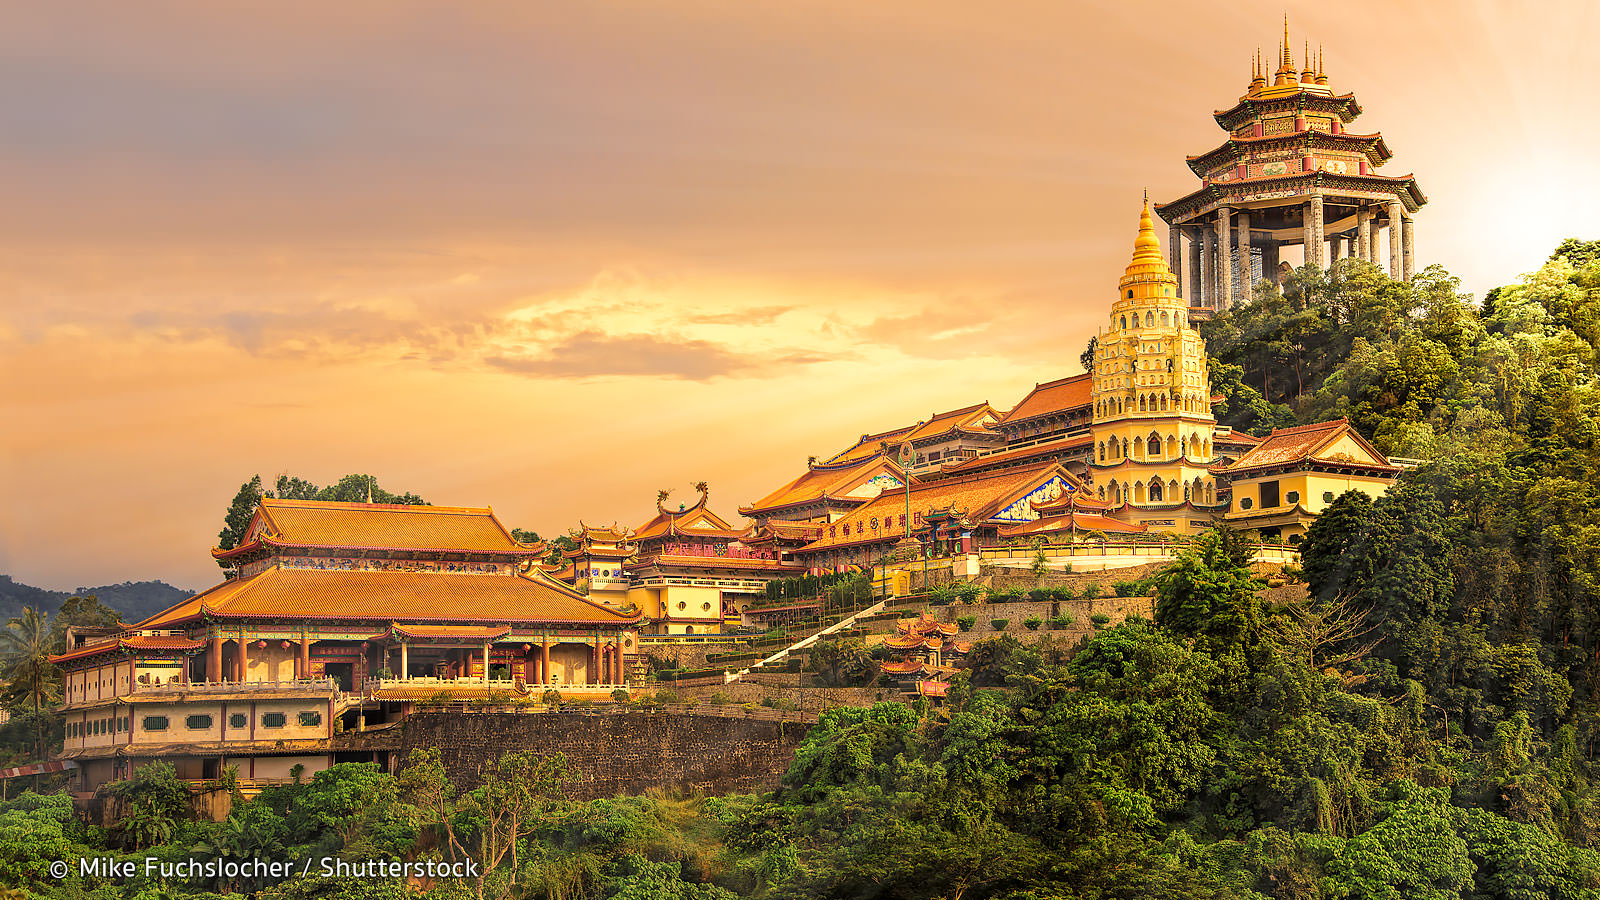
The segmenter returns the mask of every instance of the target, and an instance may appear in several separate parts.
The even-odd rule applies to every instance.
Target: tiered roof
[[[210,620],[305,620],[437,623],[534,623],[631,624],[639,619],[594,602],[535,568],[520,576],[403,572],[296,569],[272,567],[252,577],[229,580],[200,593],[134,626],[133,630],[175,629]]]
[[[1256,471],[1282,467],[1356,468],[1396,474],[1400,469],[1357,433],[1345,417],[1327,422],[1275,430],[1261,440],[1259,444],[1231,463],[1213,467],[1212,472],[1232,476],[1247,475]]]
[[[736,539],[744,533],[735,528],[726,520],[708,509],[708,487],[703,482],[696,486],[700,493],[700,499],[692,506],[671,512],[663,506],[666,496],[666,491],[657,500],[658,514],[634,531],[634,540],[639,542],[683,536]]]
[[[739,510],[745,516],[762,516],[824,501],[832,501],[849,504],[865,502],[877,493],[867,488],[868,483],[881,476],[887,476],[903,484],[906,475],[897,464],[879,453],[835,463],[810,463],[805,473],[754,503]]]
[[[1089,407],[1092,403],[1093,377],[1090,372],[1038,384],[1013,408],[998,420],[997,426],[1002,427],[1037,417],[1066,412]]]
[[[1057,463],[1050,463],[912,484],[910,506],[913,513],[946,512],[960,509],[970,522],[979,523],[988,520],[1052,479],[1059,478],[1073,491],[1087,492],[1080,481]],[[829,532],[803,549],[807,552],[896,540],[905,533],[897,523],[892,528],[882,525],[876,530],[866,527],[875,517],[880,523],[905,513],[905,495],[900,492],[887,492],[827,527]]]
[[[125,634],[109,640],[92,643],[58,655],[52,655],[50,659],[57,663],[80,659],[102,654],[128,651],[139,653],[183,652],[198,649],[203,646],[203,642],[181,636],[159,635]]]
[[[335,553],[381,551],[392,553],[495,555],[528,558],[539,555],[541,547],[517,542],[489,508],[422,506],[291,500],[268,498],[261,500],[238,547],[212,550],[213,557],[226,560],[288,548]]]

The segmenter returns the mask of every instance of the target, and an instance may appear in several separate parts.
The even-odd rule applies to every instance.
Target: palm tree
[[[0,633],[0,664],[3,668],[3,677],[8,681],[7,698],[13,701],[25,698],[32,705],[36,731],[36,757],[42,760],[44,756],[44,732],[43,709],[56,697],[55,671],[48,658],[54,646],[48,618],[33,607],[25,607],[21,615],[11,619]]]

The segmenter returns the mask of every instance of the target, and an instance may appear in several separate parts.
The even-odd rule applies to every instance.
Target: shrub
[[[990,603],[1002,603],[1013,602],[1019,599],[1024,595],[1020,588],[1009,588],[995,592],[990,592],[987,599]]]
[[[975,616],[961,616],[956,619],[960,631],[965,632],[970,631],[976,621]]]
[[[1048,628],[1054,630],[1066,629],[1071,626],[1074,620],[1070,615],[1061,615],[1047,619]]]
[[[627,689],[621,688],[617,688],[611,692],[611,697],[614,702],[623,703],[628,702],[630,698],[630,693]]]
[[[1008,627],[1010,620],[1007,618],[998,618],[990,620],[991,627],[996,631],[1004,631]]]
[[[1101,596],[1103,592],[1099,584],[1089,584],[1084,589],[1081,595],[1081,599],[1086,600],[1092,600]]]
[[[541,700],[545,705],[554,706],[560,706],[563,702],[560,692],[554,689],[546,689],[542,695]]]
[[[679,695],[673,690],[661,690],[656,692],[654,698],[654,702],[661,704],[677,704],[679,701]]]
[[[1108,614],[1102,613],[1097,613],[1091,616],[1091,622],[1098,628],[1103,627],[1111,622],[1111,618]]]
[[[977,604],[985,592],[982,586],[972,582],[958,582],[951,585],[951,592],[955,598],[967,605]]]
[[[1034,602],[1048,600],[1051,592],[1048,588],[1036,587],[1027,591],[1026,595],[1029,600]]]
[[[1039,616],[1031,616],[1023,621],[1024,626],[1030,630],[1038,630],[1043,621]]]
[[[708,705],[721,706],[726,705],[731,702],[730,698],[723,692],[719,691],[712,694],[707,700]]]

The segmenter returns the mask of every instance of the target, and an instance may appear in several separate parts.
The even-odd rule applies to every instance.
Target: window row
[[[1170,433],[1163,442],[1158,433],[1152,432],[1148,439],[1142,440],[1136,438],[1124,441],[1114,436],[1108,441],[1099,442],[1096,446],[1097,459],[1100,463],[1115,460],[1128,456],[1146,461],[1156,461],[1164,459],[1177,459],[1182,453],[1191,459],[1209,459],[1211,454],[1210,438],[1201,438],[1197,432],[1191,435],[1186,447]]]
[[[207,730],[214,726],[214,717],[209,714],[196,714],[184,717],[184,727],[188,730]],[[144,731],[166,731],[172,726],[168,716],[151,715],[143,718],[141,724]],[[287,714],[280,712],[271,712],[260,715],[260,728],[269,729],[287,727]],[[322,712],[314,710],[297,712],[297,723],[303,727],[315,727],[322,724]],[[240,712],[229,715],[228,728],[233,729],[242,729],[248,727],[249,723],[248,717]]]
[[[70,722],[66,724],[65,733],[66,738],[81,738],[109,734],[125,733],[129,726],[129,719],[125,717],[112,717]]]
[[[1165,311],[1160,312],[1159,319],[1153,311],[1147,311],[1144,315],[1142,325],[1148,328],[1160,326],[1166,327],[1174,324],[1181,328],[1184,324],[1184,316],[1180,314],[1170,314]],[[1117,321],[1121,330],[1129,329],[1129,316],[1125,314],[1118,317]],[[1141,319],[1138,313],[1132,313],[1132,327],[1140,327]],[[1133,298],[1133,291],[1127,290],[1127,299]],[[1166,289],[1166,293],[1170,293],[1170,289]]]

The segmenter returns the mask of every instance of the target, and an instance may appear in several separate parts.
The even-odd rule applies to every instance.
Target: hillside
[[[192,593],[160,581],[126,582],[119,584],[85,588],[72,592],[46,590],[16,582],[8,575],[0,575],[0,624],[20,614],[23,607],[32,606],[53,615],[59,609],[63,601],[72,596],[94,595],[105,605],[118,611],[125,622],[134,623],[170,606]]]

